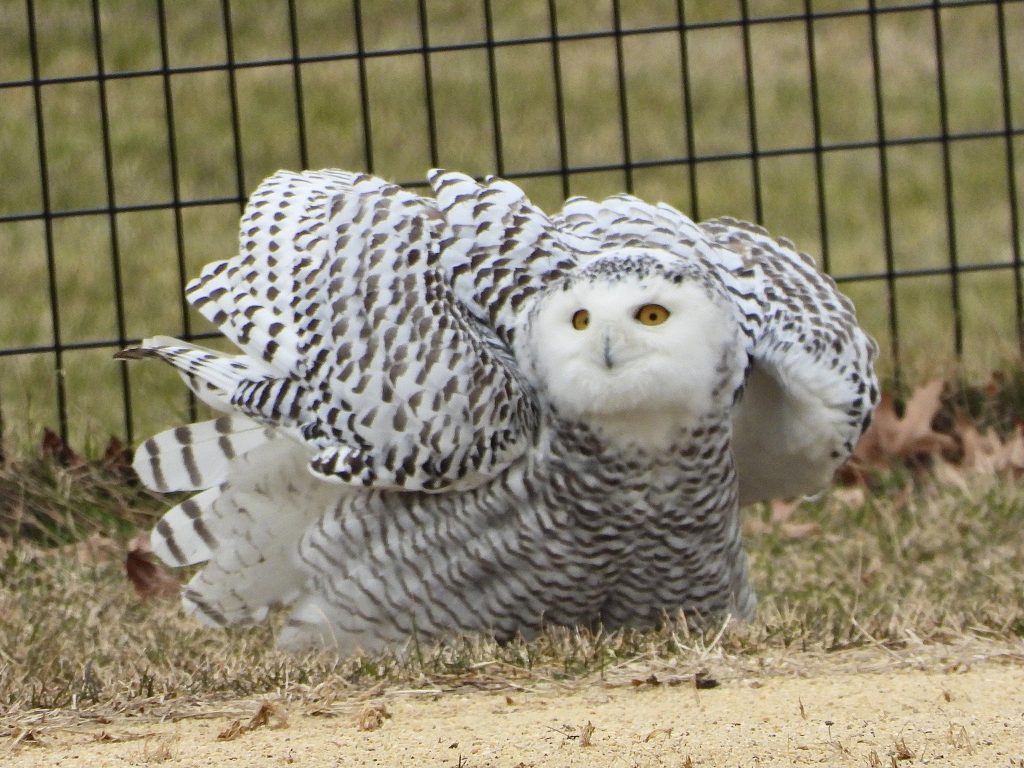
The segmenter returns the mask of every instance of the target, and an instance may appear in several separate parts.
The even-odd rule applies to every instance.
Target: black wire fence
[[[727,214],[758,221],[812,253],[854,299],[862,319],[883,345],[883,371],[897,378],[927,365],[962,360],[982,367],[1017,356],[1024,342],[1019,187],[1024,181],[1024,3],[1017,1],[907,2],[872,0],[650,0],[644,3],[537,0],[381,1],[287,0],[12,0],[0,6],[0,239],[0,409],[11,433],[52,425],[66,441],[113,433],[129,439],[174,422],[168,408],[187,411],[180,385],[147,367],[113,363],[110,353],[154,333],[201,340],[216,336],[182,301],[182,286],[207,261],[231,255],[240,206],[262,177],[281,167],[343,167],[374,172],[410,186],[422,186],[425,169],[439,166],[514,179],[549,210],[571,194],[603,195],[624,191],[670,202],[696,219]]]

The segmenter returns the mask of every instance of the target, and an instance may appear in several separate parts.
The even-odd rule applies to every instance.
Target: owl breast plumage
[[[414,635],[422,639],[475,631],[529,636],[546,624],[650,625],[681,612],[691,621],[751,616],[755,604],[740,534],[739,507],[759,499],[818,491],[851,451],[877,399],[873,342],[857,325],[852,306],[807,257],[753,225],[726,219],[696,224],[671,207],[621,195],[599,202],[577,197],[549,217],[510,182],[439,171],[429,174],[433,197],[421,196],[366,174],[323,171],[274,174],[255,191],[242,217],[239,255],[210,265],[188,286],[187,299],[240,349],[229,355],[158,335],[121,357],[159,357],[174,366],[195,394],[222,415],[213,420],[171,429],[140,445],[134,465],[143,483],[156,490],[197,492],[165,515],[152,532],[153,551],[172,565],[204,564],[181,594],[186,609],[213,626],[262,621],[274,607],[289,611],[277,642],[288,649],[325,644],[342,652],[398,647]]]

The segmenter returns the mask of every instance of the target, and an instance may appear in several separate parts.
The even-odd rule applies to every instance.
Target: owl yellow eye
[[[658,304],[646,304],[639,309],[634,318],[644,325],[652,326],[659,325],[666,321],[671,313],[664,307]]]
[[[572,325],[575,330],[585,330],[589,325],[589,311],[585,309],[580,309],[575,312],[572,317]]]

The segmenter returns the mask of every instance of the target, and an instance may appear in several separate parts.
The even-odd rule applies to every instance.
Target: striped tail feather
[[[115,355],[115,359],[140,359],[154,357],[161,359],[175,368],[186,384],[202,401],[219,411],[237,410],[233,401],[240,384],[282,379],[282,374],[270,365],[245,355],[226,354],[166,336],[156,336],[142,340],[139,346],[125,349]]]
[[[288,437],[278,436],[231,460],[226,480],[169,511],[153,531],[153,550],[164,560],[173,565],[206,561],[205,567],[194,576],[181,594],[185,610],[210,626],[261,622],[272,607],[289,604],[302,594],[308,575],[298,566],[298,543],[305,530],[327,509],[336,504],[345,487],[320,482],[308,472],[309,450]]]
[[[221,495],[222,487],[213,487],[195,495],[167,511],[150,533],[150,543],[153,553],[168,565],[177,566],[195,565],[209,560],[218,543],[211,530],[209,522],[213,504]]]
[[[275,431],[244,416],[235,414],[164,431],[144,442],[137,450],[132,466],[142,483],[149,489],[160,492],[204,490],[222,483],[227,477],[232,460],[245,454],[271,439]]]
[[[240,413],[287,430],[295,425],[304,411],[305,390],[301,385],[269,364],[244,354],[236,355],[223,353],[168,337],[158,336],[143,340],[138,347],[128,348],[115,355],[115,359],[140,359],[154,357],[160,359],[174,367],[191,390],[202,400],[217,411]],[[299,433],[297,429],[292,434],[297,437]]]

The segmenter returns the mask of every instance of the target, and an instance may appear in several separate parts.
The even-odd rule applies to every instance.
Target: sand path
[[[187,713],[93,718],[63,724],[51,718],[9,729],[7,744],[0,744],[0,765],[16,768],[43,766],[424,766],[500,767],[557,766],[755,766],[964,766],[1024,768],[1024,657],[1014,652],[972,663],[853,672],[817,664],[803,674],[775,675],[726,674],[716,688],[699,688],[686,676],[589,681],[567,688],[554,684],[521,690],[436,692],[391,690],[380,696],[358,695],[326,709],[268,698],[193,709]],[[264,724],[241,732],[266,701]]]

